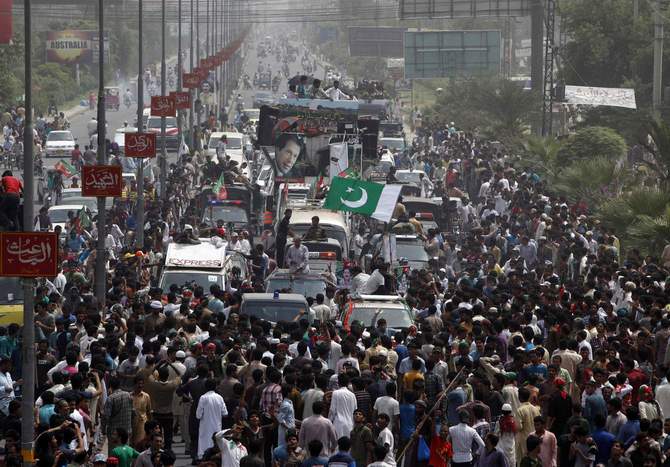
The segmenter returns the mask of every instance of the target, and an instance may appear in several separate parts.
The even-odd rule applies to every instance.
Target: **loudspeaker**
[[[361,136],[363,154],[365,158],[372,159],[377,157],[377,145],[379,130],[379,120],[376,118],[367,117],[358,119],[357,125]]]

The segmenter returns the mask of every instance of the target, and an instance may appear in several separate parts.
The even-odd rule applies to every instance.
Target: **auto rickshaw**
[[[110,110],[119,111],[120,105],[120,88],[116,87],[104,87],[105,95],[105,109]]]

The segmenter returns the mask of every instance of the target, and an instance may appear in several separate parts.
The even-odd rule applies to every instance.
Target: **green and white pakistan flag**
[[[350,178],[334,177],[323,208],[339,211],[348,211],[368,216],[384,222],[390,221],[403,185],[397,184],[387,185]]]

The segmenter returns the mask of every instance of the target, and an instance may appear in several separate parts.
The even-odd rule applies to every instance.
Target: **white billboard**
[[[637,109],[636,105],[635,90],[630,88],[611,88],[565,85],[565,101],[570,104],[581,105],[625,107],[623,108]]]

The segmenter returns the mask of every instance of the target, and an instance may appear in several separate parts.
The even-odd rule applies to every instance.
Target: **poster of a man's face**
[[[279,136],[275,148],[275,168],[278,176],[284,176],[289,173],[304,150],[304,147],[300,139],[297,135],[284,133]]]

